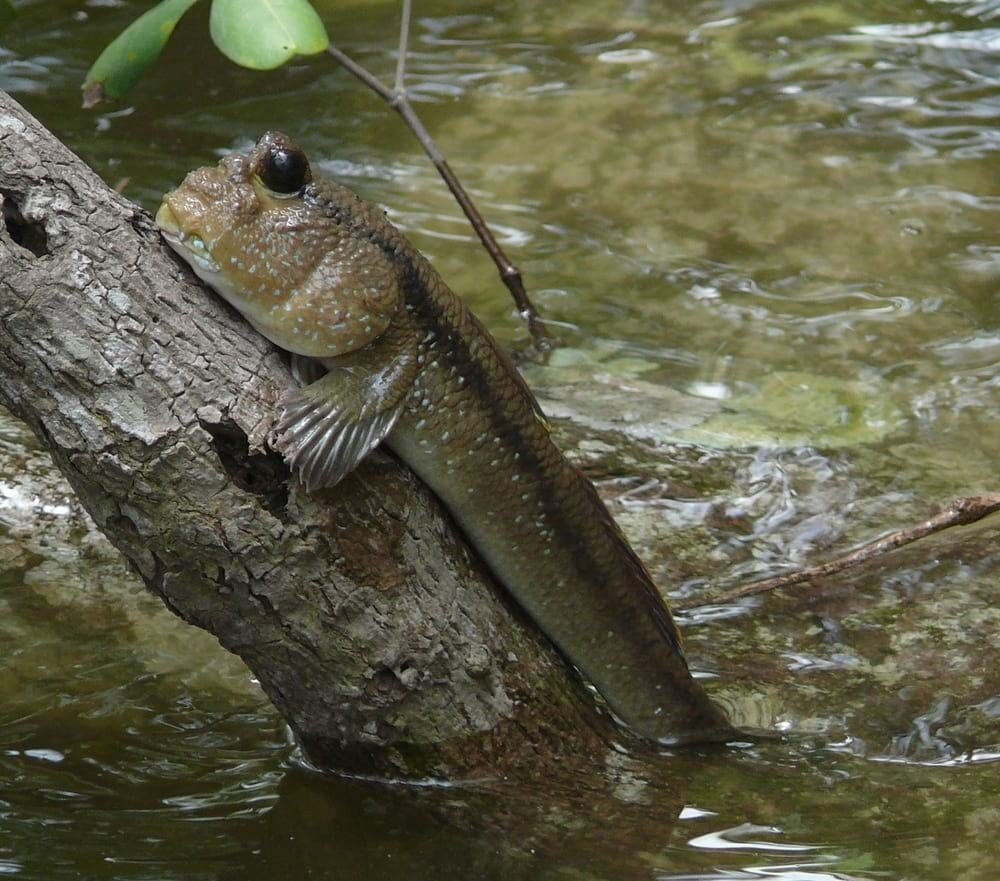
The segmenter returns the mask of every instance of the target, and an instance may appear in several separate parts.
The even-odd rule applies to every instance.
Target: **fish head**
[[[190,264],[195,273],[242,313],[256,329],[284,349],[313,358],[333,357],[366,345],[388,325],[401,300],[391,263],[354,224],[344,222],[343,204],[359,199],[333,182],[314,179],[308,158],[299,146],[283,133],[267,132],[247,154],[229,154],[216,165],[196,169],[164,197],[155,219],[165,240]]]

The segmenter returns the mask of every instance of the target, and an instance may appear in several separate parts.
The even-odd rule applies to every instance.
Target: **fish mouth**
[[[155,216],[155,222],[163,237],[172,248],[192,265],[193,269],[211,273],[219,273],[219,265],[211,256],[201,236],[185,232],[165,197]]]

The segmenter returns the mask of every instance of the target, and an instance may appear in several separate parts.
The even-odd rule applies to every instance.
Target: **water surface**
[[[517,262],[564,344],[547,365],[525,367],[567,450],[587,469],[672,598],[689,602],[717,587],[798,566],[929,515],[952,498],[998,488],[1000,376],[1000,4],[993,2],[624,2],[419,2],[409,81],[422,114]],[[21,426],[2,416],[0,436],[0,874],[26,879],[521,878],[993,881],[1000,873],[997,760],[1000,756],[1000,614],[996,607],[999,525],[991,522],[936,537],[859,572],[792,594],[696,611],[684,617],[691,661],[740,721],[790,731],[791,741],[722,751],[687,750],[652,761],[610,752],[601,766],[565,779],[413,787],[326,777],[302,768],[282,724],[240,664],[143,595]],[[234,69],[210,47],[200,6],[182,24],[162,60],[128,100],[87,114],[79,109],[78,83],[102,45],[148,4],[22,0],[17,21],[0,35],[0,87],[10,91],[110,182],[150,209],[186,171],[277,127],[296,135],[322,169],[383,204],[512,350],[527,342],[503,290],[434,172],[395,117],[326,60],[304,60],[269,75]],[[336,42],[387,78],[394,67],[395,3],[320,2]]]

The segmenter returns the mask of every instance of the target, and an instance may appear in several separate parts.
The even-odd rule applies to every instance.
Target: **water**
[[[659,579],[680,602],[760,573],[780,572],[927,516],[952,498],[998,488],[1000,375],[1000,155],[1000,4],[993,2],[577,2],[476,4],[420,0],[410,81],[426,121],[522,268],[537,301],[565,344],[547,366],[527,368],[565,448],[592,476]],[[24,879],[531,878],[993,881],[999,874],[1000,693],[997,524],[989,522],[938,536],[821,586],[685,615],[688,652],[716,695],[742,722],[789,730],[791,740],[722,752],[690,750],[652,761],[611,752],[599,766],[554,779],[468,781],[452,787],[412,787],[323,776],[302,767],[281,723],[241,665],[144,596],[20,426],[3,416],[0,442],[0,874]],[[144,4],[19,2],[19,18],[0,39],[0,81],[106,178],[149,208],[187,170],[274,127],[294,133],[323,169],[384,204],[509,347],[524,347],[524,330],[459,214],[399,121],[331,64],[313,59],[268,75],[236,70],[212,51],[204,34],[206,10],[196,7],[159,64],[126,102],[89,114],[78,110],[78,85],[93,56]],[[337,43],[388,78],[394,65],[395,3],[327,3],[324,13]]]

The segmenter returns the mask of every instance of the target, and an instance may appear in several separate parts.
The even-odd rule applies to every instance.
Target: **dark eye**
[[[271,191],[281,194],[290,194],[297,193],[307,181],[309,176],[309,165],[304,153],[297,148],[290,148],[285,146],[273,145],[264,155],[261,162],[260,177],[265,186]]]

